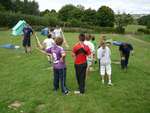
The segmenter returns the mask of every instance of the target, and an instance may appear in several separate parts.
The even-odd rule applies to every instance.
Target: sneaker
[[[65,95],[69,95],[69,91],[67,91],[63,94]]]
[[[74,94],[80,94],[80,91],[74,91]]]
[[[113,86],[113,84],[112,83],[108,83],[109,86]]]

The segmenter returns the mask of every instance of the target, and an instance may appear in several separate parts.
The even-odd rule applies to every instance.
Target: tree
[[[99,8],[96,15],[97,20],[97,24],[100,26],[105,27],[113,27],[114,25],[115,20],[114,11],[110,8],[106,6],[103,6]]]
[[[1,4],[0,5],[0,11],[5,11],[5,7]]]
[[[87,24],[92,25],[96,25],[96,11],[91,9],[90,7],[88,10],[87,8],[84,12],[82,19],[83,22],[87,22]]]
[[[145,15],[147,16],[142,16],[142,17],[138,19],[138,23],[141,25],[149,26],[150,22],[150,15]]]
[[[13,4],[11,0],[2,0],[0,1],[1,7],[2,7],[6,10],[12,10],[13,8]]]
[[[60,20],[67,22],[68,21],[72,19],[82,20],[81,19],[83,13],[81,9],[76,7],[75,6],[70,4],[71,5],[66,5],[61,8],[58,13],[59,13],[59,16]]]
[[[129,24],[132,24],[134,20],[132,16],[132,15],[124,13],[122,14],[118,13],[115,17],[116,28],[118,33],[124,33],[125,32],[125,28],[123,28]]]

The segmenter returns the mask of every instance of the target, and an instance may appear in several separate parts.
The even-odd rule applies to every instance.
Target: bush
[[[73,27],[67,27],[63,28],[63,31],[66,32],[76,32],[80,33],[81,32],[94,33],[94,31],[90,29],[83,28]]]
[[[21,14],[17,13],[5,12],[0,12],[0,19],[1,23],[0,21],[0,27],[7,27],[5,26],[9,27],[13,27],[19,20],[24,20],[32,26],[34,25],[47,26],[49,24],[47,19],[43,17],[28,15]]]
[[[150,30],[148,29],[143,28],[139,28],[137,31],[137,32],[146,34],[150,34]]]
[[[125,33],[125,28],[121,27],[116,27],[116,33],[123,34]]]

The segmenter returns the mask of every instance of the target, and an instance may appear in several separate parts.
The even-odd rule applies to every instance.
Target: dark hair
[[[53,32],[54,30],[54,28],[51,28],[50,31]]]
[[[85,34],[84,33],[80,33],[79,37],[79,41],[85,41]]]
[[[62,37],[57,37],[55,40],[56,45],[61,46],[62,45],[64,40],[63,39]]]
[[[50,34],[49,33],[47,37],[49,38],[52,38],[52,35]]]
[[[95,36],[92,36],[92,41],[96,40],[95,39]]]

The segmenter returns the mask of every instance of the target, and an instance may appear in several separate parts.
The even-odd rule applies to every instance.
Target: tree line
[[[125,31],[124,27],[135,22],[134,17],[133,19],[132,15],[124,13],[122,15],[121,13],[115,14],[113,10],[110,7],[106,6],[101,6],[98,10],[92,9],[91,8],[85,9],[84,6],[80,5],[75,6],[71,4],[66,5],[61,8],[58,12],[54,9],[50,10],[46,9],[47,10],[39,12],[39,6],[38,2],[34,1],[24,0],[1,0],[0,5],[0,20],[3,20],[4,22],[3,25],[0,25],[1,26],[2,26],[6,25],[4,23],[9,23],[8,26],[12,26],[13,24],[17,22],[18,19],[23,19],[27,20],[28,23],[39,26],[39,23],[43,23],[40,25],[45,26],[54,26],[58,25],[68,27],[77,27],[81,28],[98,29],[99,27],[103,27],[108,28],[109,31],[111,31],[115,30],[115,32],[122,33],[126,32]],[[145,25],[144,19],[139,19],[138,22]],[[9,18],[7,17],[3,18],[5,14],[10,16]],[[8,20],[10,19],[15,20],[15,22]],[[40,21],[44,21],[45,22],[40,22]],[[145,23],[147,24],[148,23],[149,24],[150,22]],[[145,18],[147,17],[142,17]],[[38,18],[40,19],[35,19]]]

